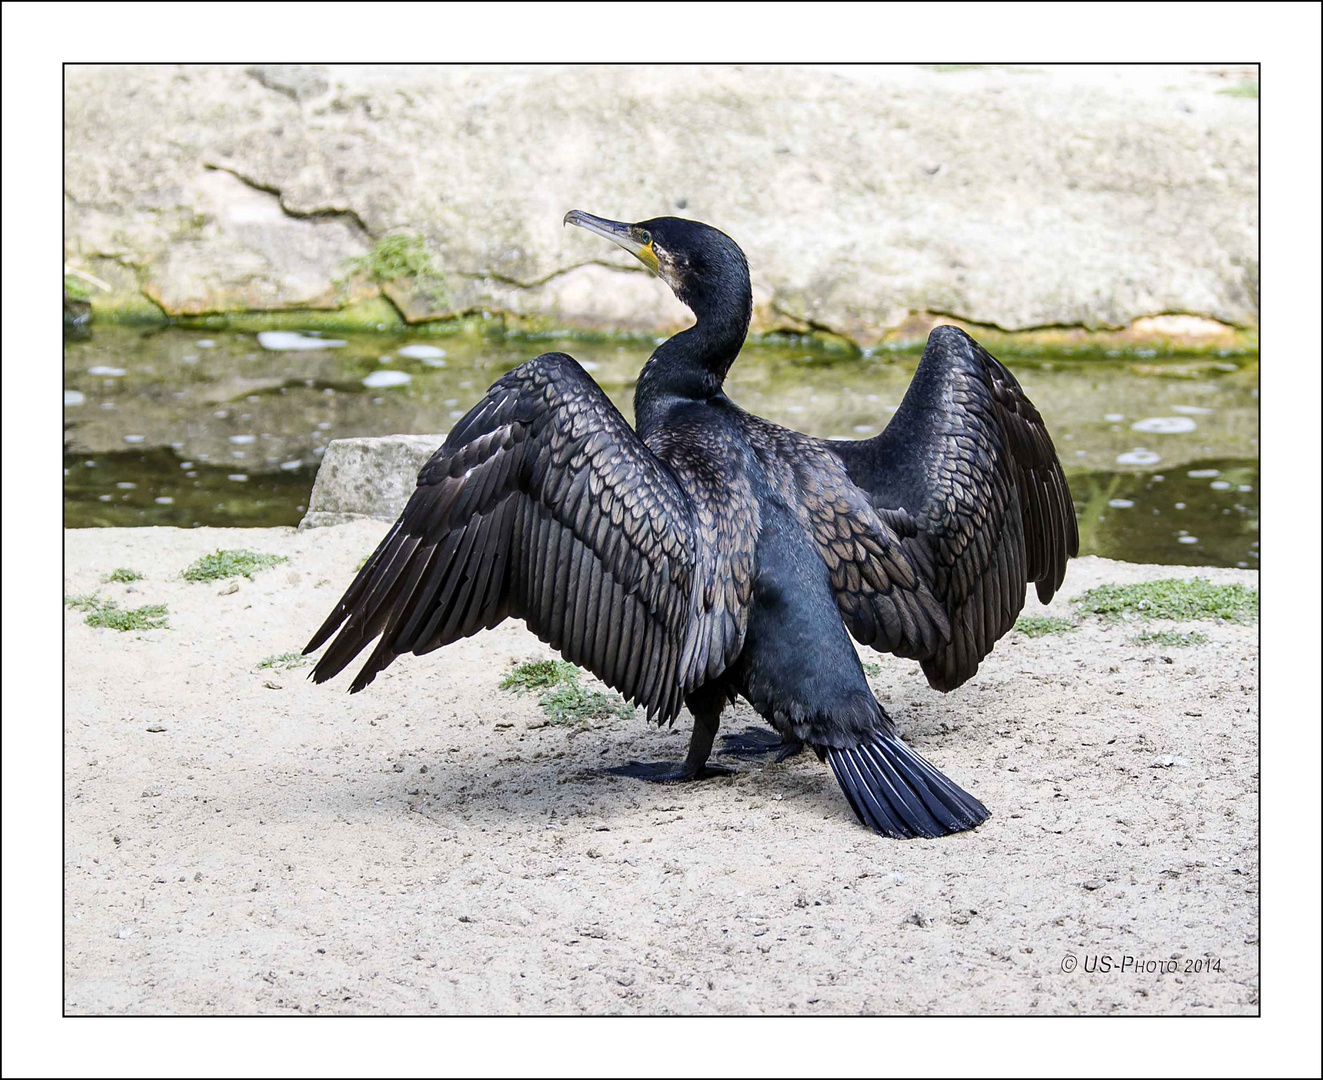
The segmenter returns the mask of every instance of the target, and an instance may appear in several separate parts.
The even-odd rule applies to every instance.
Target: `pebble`
[[[361,381],[364,386],[373,389],[394,387],[405,385],[412,381],[412,376],[407,372],[390,370],[372,372]]]
[[[1174,434],[1181,433],[1188,433],[1196,430],[1196,422],[1187,416],[1178,416],[1174,417],[1152,417],[1143,419],[1132,424],[1130,429],[1146,433]]]
[[[217,595],[222,596],[231,595],[239,591],[239,586],[238,582],[232,582],[218,591]]]
[[[273,351],[292,351],[311,350],[344,346],[347,342],[342,340],[311,337],[295,331],[268,331],[258,333],[257,339],[262,348]]]
[[[446,351],[433,345],[421,344],[411,344],[397,350],[397,354],[403,357],[422,360],[442,358],[446,356]]]

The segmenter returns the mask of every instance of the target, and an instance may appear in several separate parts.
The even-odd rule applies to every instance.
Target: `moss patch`
[[[1165,630],[1166,631],[1147,632],[1129,640],[1130,644],[1139,646],[1154,645],[1169,647],[1189,647],[1206,644],[1210,641],[1208,636],[1198,631],[1184,632]]]
[[[424,296],[439,306],[444,306],[447,299],[445,275],[429,250],[423,236],[407,233],[398,233],[379,238],[365,255],[345,262],[346,278],[361,276],[380,284],[408,280],[415,293]]]
[[[1214,585],[1204,578],[1184,579],[1167,579],[1130,585],[1105,585],[1094,588],[1072,601],[1083,614],[1095,614],[1109,620],[1141,618],[1146,619],[1165,619],[1178,622],[1205,619],[1221,619],[1233,622],[1251,621],[1258,616],[1259,597],[1257,591],[1240,585]]]
[[[1070,620],[1048,616],[1021,616],[1014,625],[1013,629],[1032,638],[1036,638],[1051,634],[1073,632],[1077,627]]]
[[[287,561],[287,557],[256,552],[244,549],[219,550],[199,559],[183,571],[182,578],[192,582],[211,582],[231,577],[242,576],[252,579],[254,573]]]
[[[126,584],[138,581],[143,580],[144,576],[141,572],[130,568],[118,568],[109,574],[102,577],[102,583],[108,583],[113,582]]]
[[[176,317],[172,322],[179,327],[198,330],[255,333],[267,330],[316,330],[332,332],[350,331],[369,332],[377,331],[398,332],[405,325],[395,308],[388,300],[377,296],[339,307],[326,309],[292,309],[265,311],[252,310]]]
[[[584,687],[580,680],[581,672],[575,665],[559,660],[539,660],[520,664],[504,677],[499,684],[501,689],[518,693],[542,690],[538,703],[549,720],[555,723],[580,724],[592,719],[603,719],[613,717],[630,718],[635,709],[617,694],[591,690]]]
[[[168,324],[169,319],[161,307],[139,291],[128,292],[118,291],[107,293],[96,291],[89,298],[97,323],[112,323],[130,326],[159,326]]]
[[[1217,91],[1219,95],[1242,98],[1259,99],[1259,84],[1255,81],[1246,80],[1241,82],[1237,87],[1228,88]]]
[[[589,690],[580,685],[577,676],[574,680],[559,686],[541,696],[538,703],[550,720],[557,723],[580,724],[592,719],[604,719],[612,717],[627,719],[633,716],[635,708],[616,694]]]
[[[559,660],[538,660],[520,664],[502,678],[499,684],[499,689],[520,693],[536,690],[546,690],[579,677],[579,670],[575,665]]]
[[[292,651],[277,655],[272,655],[265,658],[256,665],[259,670],[272,669],[287,670],[310,664],[312,659],[300,653]]]
[[[86,612],[85,622],[89,626],[112,629],[123,632],[168,628],[167,618],[168,610],[165,604],[144,605],[135,609],[121,609],[114,600],[92,595],[65,598],[66,607]]]

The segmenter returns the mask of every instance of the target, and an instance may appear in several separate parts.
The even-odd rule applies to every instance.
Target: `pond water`
[[[161,525],[189,527],[296,525],[303,515],[321,454],[331,439],[397,433],[444,433],[506,371],[540,352],[563,348],[583,363],[628,417],[634,381],[654,343],[546,342],[465,332],[446,337],[412,335],[269,335],[98,327],[89,339],[64,342],[65,522],[67,527]],[[1258,568],[1258,355],[1164,359],[1138,353],[1110,358],[1019,356],[1001,349],[998,357],[1010,366],[1048,422],[1080,515],[1081,553],[1140,562]],[[919,354],[892,352],[861,356],[790,342],[747,346],[727,380],[727,392],[742,407],[777,422],[822,437],[867,438],[885,426],[911,379]]]

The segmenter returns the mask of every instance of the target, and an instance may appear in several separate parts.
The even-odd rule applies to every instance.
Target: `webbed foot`
[[[721,766],[706,764],[694,767],[684,763],[663,762],[645,763],[631,761],[623,765],[600,770],[606,774],[629,777],[657,783],[669,783],[688,782],[707,779],[719,776],[737,775],[737,770]]]
[[[796,739],[788,740],[776,732],[757,726],[749,726],[741,733],[721,736],[723,746],[721,753],[744,758],[771,756],[775,762],[781,762],[801,752],[806,744]]]

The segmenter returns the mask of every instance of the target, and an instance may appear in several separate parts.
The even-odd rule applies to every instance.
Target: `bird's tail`
[[[991,814],[979,800],[968,794],[893,734],[879,734],[870,742],[849,749],[827,748],[825,754],[843,791],[861,823],[885,835],[896,838],[935,837],[971,829],[986,820]]]

